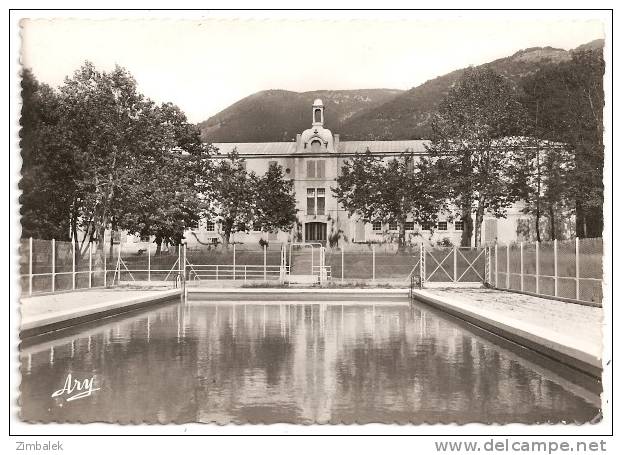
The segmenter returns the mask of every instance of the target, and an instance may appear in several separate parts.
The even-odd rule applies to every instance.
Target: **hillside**
[[[342,140],[397,140],[429,138],[431,116],[442,98],[465,70],[460,69],[426,82],[407,91],[384,89],[335,91],[330,90],[299,93],[280,90],[272,90],[260,92],[243,99],[199,125],[205,140],[216,142],[290,141],[297,133],[310,126],[310,106],[315,98],[321,98],[326,106],[326,126],[334,132],[341,134]],[[515,83],[525,76],[546,66],[569,60],[573,52],[603,48],[603,40],[596,40],[582,45],[571,51],[549,47],[540,47],[521,50],[510,56],[480,66],[492,69]]]
[[[203,139],[212,142],[247,142],[288,141],[295,139],[295,135],[311,125],[311,105],[316,98],[321,98],[326,106],[326,126],[336,132],[340,130],[343,122],[356,115],[385,103],[404,91],[389,89],[370,89],[368,90],[323,90],[300,93],[282,90],[270,90],[258,92],[239,101],[207,120],[199,124]]]

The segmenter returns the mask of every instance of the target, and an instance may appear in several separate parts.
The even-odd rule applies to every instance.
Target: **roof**
[[[369,149],[370,152],[377,153],[390,153],[392,154],[409,152],[420,153],[427,152],[424,145],[430,141],[420,140],[404,140],[402,141],[344,141],[339,143],[337,152],[347,154],[364,153]]]
[[[272,155],[276,154],[281,155],[293,154],[296,150],[296,142],[292,141],[293,142],[273,142],[251,143],[213,143],[212,145],[218,148],[221,153],[226,154],[236,149],[240,155]]]
[[[381,154],[397,154],[407,152],[422,153],[426,153],[425,144],[429,141],[421,140],[406,140],[402,141],[343,141],[339,142],[336,152],[343,154],[365,153],[369,148],[370,152]],[[250,143],[213,143],[212,145],[218,148],[221,153],[225,154],[230,152],[235,148],[240,155],[285,155],[296,154],[296,142],[272,142]]]

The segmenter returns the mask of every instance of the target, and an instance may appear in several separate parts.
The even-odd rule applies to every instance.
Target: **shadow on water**
[[[313,303],[273,302],[193,302],[168,304],[23,340],[20,350],[22,380],[20,401],[22,419],[36,421],[178,422],[331,423],[399,422],[403,423],[472,422],[590,422],[599,416],[601,386],[596,380],[423,304]],[[62,387],[68,374],[81,380],[93,377],[97,390],[90,396],[74,401],[50,395]]]

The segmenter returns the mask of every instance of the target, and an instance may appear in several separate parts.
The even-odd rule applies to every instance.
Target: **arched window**
[[[319,123],[323,122],[322,121],[321,116],[321,109],[315,109],[314,112],[314,122]]]

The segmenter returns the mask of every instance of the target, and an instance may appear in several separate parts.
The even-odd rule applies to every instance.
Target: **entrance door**
[[[321,243],[324,245],[326,244],[327,236],[327,228],[326,223],[318,222],[310,222],[305,224],[305,242],[314,242]]]

